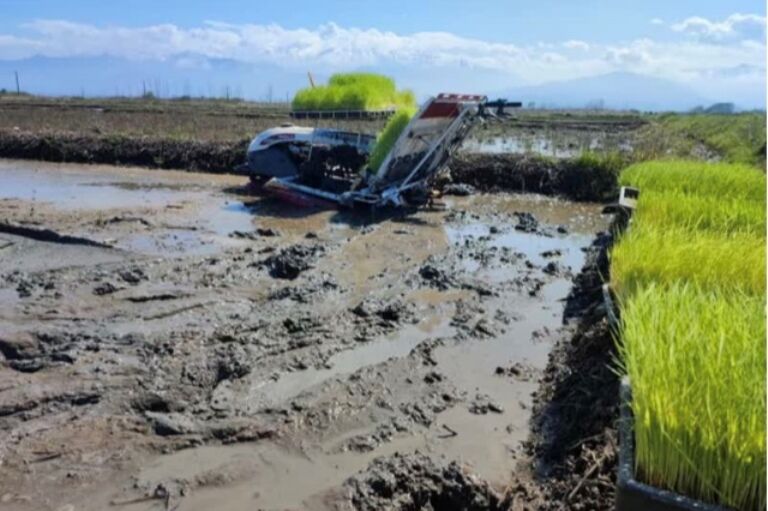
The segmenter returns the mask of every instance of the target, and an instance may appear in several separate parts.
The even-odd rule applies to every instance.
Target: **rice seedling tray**
[[[634,462],[634,418],[630,407],[631,397],[631,388],[629,382],[624,378],[620,387],[619,453],[616,498],[616,511],[729,511],[729,508],[702,502],[677,493],[655,487],[641,482],[635,479]]]
[[[395,113],[395,109],[385,109],[383,110],[295,110],[290,112],[290,116],[295,119],[385,119],[390,117]]]

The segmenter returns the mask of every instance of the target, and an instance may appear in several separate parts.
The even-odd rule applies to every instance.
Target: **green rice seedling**
[[[390,118],[382,132],[379,135],[369,158],[368,167],[371,171],[377,171],[403,131],[410,121],[416,111],[415,108],[401,108],[397,113]]]
[[[397,93],[397,104],[398,108],[414,108],[417,104],[415,94],[410,90],[406,89],[401,91]]]
[[[629,377],[632,387],[632,408],[635,417],[636,469],[639,480],[696,498],[742,510],[763,510],[766,506],[766,387],[765,300],[762,294],[751,295],[732,290],[715,292],[699,286],[679,282],[669,285],[648,284],[623,303],[621,334],[619,346],[622,368]]]
[[[714,289],[736,289],[755,294],[765,294],[766,267],[765,237],[739,232],[728,235],[676,227],[649,225],[638,222],[633,224],[611,251],[611,266],[612,284],[620,296],[626,297],[654,282],[667,283],[682,281]]]
[[[362,84],[369,87],[394,94],[396,89],[394,80],[389,77],[383,75],[372,73],[338,73],[331,76],[327,85],[334,87],[344,87]]]
[[[651,225],[658,228],[684,228],[729,234],[736,233],[746,233],[764,237],[766,230],[766,200],[746,200],[739,198],[723,198],[712,195],[697,195],[674,191],[662,192],[646,191],[640,194],[637,212],[634,218],[635,223],[642,226]]]
[[[327,86],[319,86],[302,89],[297,92],[292,103],[294,110],[384,110],[394,108],[415,106],[415,97],[411,91],[397,91],[393,80],[385,76],[368,73],[348,73],[332,75]]]
[[[368,91],[363,87],[353,85],[353,86],[346,87],[335,89],[329,86],[328,90],[337,92],[338,97],[336,102],[344,106],[344,108],[354,110],[367,110],[372,102]]]
[[[716,164],[692,161],[662,161],[645,162],[630,166],[621,173],[620,184],[637,187],[641,190],[641,194],[647,191],[666,192],[678,192],[717,197],[721,199],[740,199],[765,201],[766,177],[765,173],[753,167],[734,164]]]
[[[293,105],[295,109],[312,110],[319,110],[323,109],[328,105],[334,105],[340,103],[340,95],[338,90],[325,87],[316,87],[303,89],[297,92],[293,101]],[[299,108],[297,105],[301,105]]]
[[[611,252],[612,277],[623,310],[619,346],[622,367],[632,383],[632,406],[635,418],[636,468],[640,480],[703,500],[745,510],[765,509],[766,450],[765,325],[765,175],[751,168],[737,165],[684,162],[650,162],[629,167],[621,176],[622,183],[641,187],[641,197],[631,226]]]

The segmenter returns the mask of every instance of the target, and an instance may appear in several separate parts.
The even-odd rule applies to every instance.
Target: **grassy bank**
[[[765,174],[754,168],[738,165],[672,161],[637,164],[623,171],[620,182],[642,189],[635,218],[611,254],[611,275],[622,305],[620,348],[622,368],[629,375],[633,392],[632,408],[635,415],[636,467],[642,480],[704,500],[744,510],[765,509],[766,472],[765,299]]]
[[[647,160],[658,158],[675,157],[706,159],[719,159],[726,162],[758,166],[765,166],[766,130],[766,113],[743,113],[733,115],[693,114],[688,115],[668,114],[650,117],[651,122],[637,132],[635,147],[638,159]]]

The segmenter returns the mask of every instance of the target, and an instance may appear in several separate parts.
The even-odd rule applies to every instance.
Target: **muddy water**
[[[112,502],[129,511],[162,508],[162,502],[143,498],[164,491],[178,510],[331,508],[344,500],[343,482],[378,456],[418,451],[440,460],[457,460],[501,488],[516,469],[521,445],[529,433],[531,397],[554,340],[561,334],[564,303],[574,274],[584,262],[583,250],[605,225],[598,205],[575,204],[533,195],[482,195],[447,200],[445,211],[421,211],[405,216],[373,217],[352,212],[297,210],[270,199],[241,195],[238,178],[103,167],[56,166],[0,161],[0,213],[7,220],[111,242],[118,250],[43,242],[0,234],[0,336],[25,332],[44,340],[46,351],[27,362],[8,359],[0,368],[0,426],[7,439],[0,447],[5,463],[0,479],[0,495],[11,509],[55,509],[70,503],[77,509],[105,509]],[[268,256],[297,245],[319,249],[295,280],[273,278],[263,263]],[[518,213],[532,214],[539,224],[531,233],[520,229]],[[273,229],[277,236],[230,237],[232,231],[254,232],[256,228]],[[36,459],[34,474],[24,468]]]
[[[219,487],[212,486],[196,491],[194,497],[181,501],[178,511],[206,511],[214,508],[223,511],[234,511],[250,509],[312,509],[321,510],[328,509],[330,497],[326,495],[328,489],[340,486],[349,475],[363,470],[375,457],[412,450],[419,446],[420,438],[410,437],[397,440],[374,452],[357,454],[351,457],[348,453],[330,453],[294,446],[286,446],[275,443],[261,443],[242,446],[206,447],[183,451],[160,459],[147,466],[138,476],[138,484],[145,485],[164,478],[171,472],[182,478],[198,477],[202,474],[247,474],[252,480]],[[130,511],[147,510],[146,504],[123,507]]]
[[[231,236],[235,232],[249,233],[258,228],[278,228],[297,236],[325,227],[331,214],[327,212],[307,215],[294,215],[275,205],[275,201],[246,197],[236,191],[244,184],[244,179],[237,176],[197,175],[176,171],[153,172],[134,168],[116,169],[108,166],[84,166],[23,161],[0,161],[0,212],[6,218],[24,223],[35,222],[42,216],[48,217],[48,224],[59,232],[85,237],[110,244],[117,248],[148,255],[207,255],[219,252],[224,248],[248,245]],[[119,224],[107,234],[96,227],[104,223]]]

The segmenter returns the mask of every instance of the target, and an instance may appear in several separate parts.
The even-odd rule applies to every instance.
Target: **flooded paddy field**
[[[592,253],[593,240],[609,225],[600,205],[529,194],[496,193],[444,198],[444,208],[399,213],[302,209],[243,192],[245,179],[233,176],[0,160],[0,401],[0,496],[5,510],[146,510],[347,509],[408,508],[407,498],[436,503],[442,498],[465,508],[498,508],[511,482],[530,475],[533,413],[542,407],[541,381],[549,379],[554,348],[576,330],[565,314],[573,299],[573,283]]]
[[[522,116],[490,122],[473,130],[472,136],[464,142],[462,150],[466,153],[503,154],[519,154],[536,155],[558,159],[575,158],[586,152],[599,153],[621,153],[628,154],[633,151],[638,130],[648,123],[639,117],[631,116],[608,116],[604,118],[597,116],[593,118],[583,114],[579,116],[541,119],[530,118],[536,114],[528,112]]]
[[[463,143],[462,150],[468,153],[479,153],[502,154],[509,153],[532,154],[555,158],[574,158],[585,152],[619,152],[630,153],[633,148],[631,134],[625,133],[605,132],[549,130],[544,131],[538,130],[511,129],[503,134],[477,134]]]

